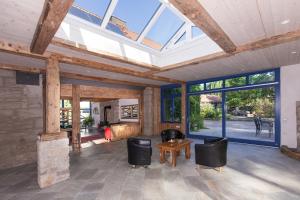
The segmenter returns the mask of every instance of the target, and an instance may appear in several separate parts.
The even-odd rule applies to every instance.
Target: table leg
[[[186,159],[190,159],[191,154],[190,151],[190,144],[188,144],[187,146],[186,144],[185,151],[185,155]]]
[[[177,153],[174,149],[172,152],[171,150],[172,162],[172,167],[176,167],[176,161]]]
[[[164,163],[165,161],[165,152],[161,147],[160,149],[160,163]]]

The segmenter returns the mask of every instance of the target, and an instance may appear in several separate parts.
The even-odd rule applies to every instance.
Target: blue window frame
[[[203,96],[203,101],[210,101],[210,109],[213,108],[219,112],[221,107],[221,113],[217,116],[221,116],[221,125],[216,128],[220,128],[222,137],[228,137],[230,141],[244,143],[246,143],[278,147],[280,144],[280,75],[280,68],[272,70],[269,70],[251,73],[222,77],[204,80],[194,81],[187,82],[186,89],[187,92],[186,97],[186,125],[187,129],[186,132],[188,137],[201,139],[202,138],[208,138],[214,136],[204,135],[195,135],[190,132],[189,122],[191,117],[190,114],[190,97],[197,97],[201,99]],[[231,133],[229,134],[233,122],[228,119],[228,112],[227,107],[229,102],[227,98],[240,92],[248,94],[255,90],[258,94],[262,91],[271,93],[270,99],[272,99],[272,110],[273,114],[272,119],[272,131],[273,133],[272,140],[266,140],[238,137],[233,137]],[[161,87],[161,110],[162,122],[174,122],[174,99],[181,96],[180,87],[179,85],[169,85]],[[207,87],[208,83],[219,81],[218,87]],[[210,94],[219,94],[219,99],[216,101],[211,101],[213,95]],[[253,119],[250,123],[254,127],[254,123]],[[170,115],[166,115],[166,111],[169,111]],[[257,98],[253,97],[249,96],[249,98]],[[198,110],[198,107],[193,108]],[[215,120],[214,124],[216,124]]]
[[[167,86],[162,86],[161,89],[161,120],[162,122],[179,123],[181,122],[181,86],[179,85],[169,85]]]

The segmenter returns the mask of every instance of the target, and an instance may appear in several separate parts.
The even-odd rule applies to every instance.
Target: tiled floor
[[[117,142],[95,145],[89,148],[84,149],[80,155],[71,155],[71,178],[64,182],[58,184],[46,189],[39,190],[36,180],[36,167],[34,164],[3,171],[0,171],[0,200],[12,199],[31,200],[66,199],[86,200],[101,199],[109,200],[118,199],[147,199],[151,200],[162,199],[179,199],[177,200],[206,199],[239,200],[248,199],[279,200],[277,199],[287,200],[300,199],[300,162],[289,158],[280,153],[278,149],[230,143],[228,151],[228,164],[222,173],[216,171],[211,169],[199,169],[194,163],[194,154],[192,151],[192,156],[190,160],[185,160],[183,156],[179,157],[176,168],[171,168],[169,164],[160,165],[159,160],[159,153],[154,144],[159,143],[159,138],[154,138],[152,146],[153,148],[152,165],[147,169],[141,168],[133,169],[128,166],[127,159],[126,141]],[[194,140],[194,143],[201,143],[201,141]]]

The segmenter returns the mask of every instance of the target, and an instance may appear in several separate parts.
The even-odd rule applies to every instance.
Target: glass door
[[[221,91],[216,93],[212,93],[195,95],[189,95],[189,133],[193,135],[198,135],[216,137],[222,137],[222,95]]]
[[[275,142],[275,87],[265,87],[261,88],[242,90],[238,90],[225,92],[225,96],[226,100],[225,104],[226,118],[226,137],[233,138],[260,141]]]

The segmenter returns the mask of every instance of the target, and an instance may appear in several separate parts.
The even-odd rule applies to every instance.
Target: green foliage
[[[245,76],[243,77],[238,77],[225,80],[225,87],[228,87],[241,86],[246,84],[246,78]]]
[[[204,118],[202,114],[201,116],[200,109],[200,97],[198,96],[190,96],[190,127],[191,131],[196,131],[204,128]]]
[[[201,113],[203,113],[204,120],[205,119],[216,120],[220,120],[222,117],[222,112],[221,108],[215,108],[213,104],[203,104],[202,106]]]
[[[254,110],[257,115],[261,117],[272,118],[274,118],[274,102],[269,99],[265,98],[263,99],[258,99],[255,104],[254,106]]]
[[[87,116],[89,117],[85,117],[83,121],[83,125],[86,127],[92,126],[94,123],[94,118],[93,120],[92,116]]]

